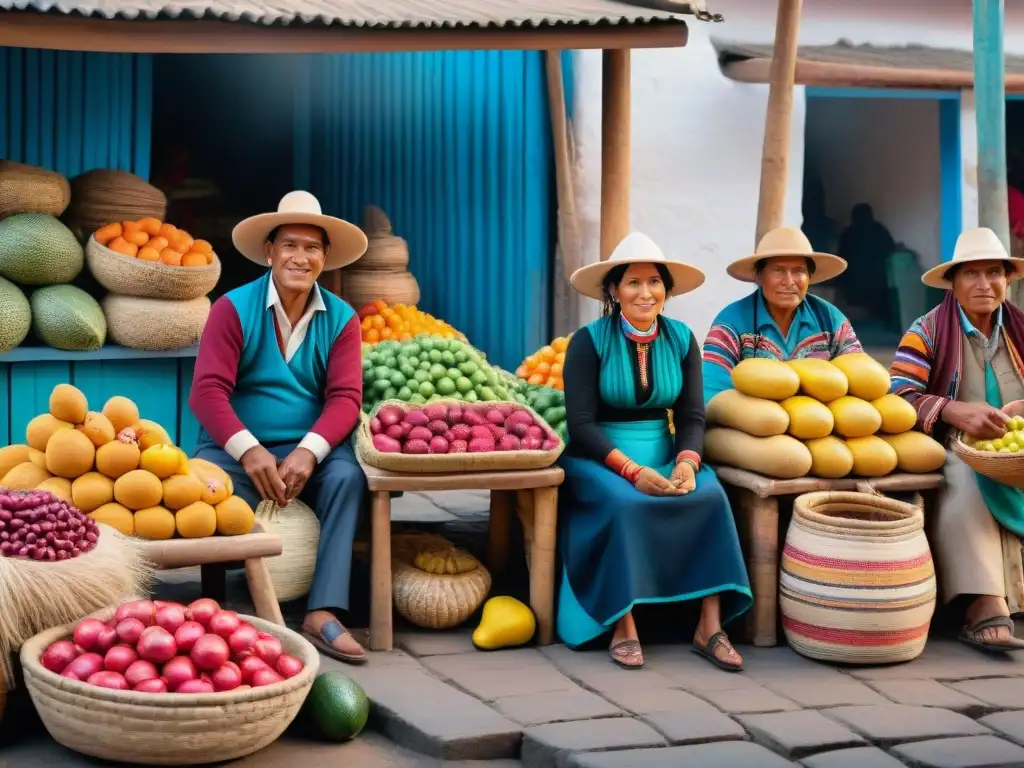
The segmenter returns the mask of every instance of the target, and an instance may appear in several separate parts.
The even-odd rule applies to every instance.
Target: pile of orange
[[[215,256],[211,245],[207,240],[194,239],[187,231],[153,217],[148,217],[133,221],[112,222],[101,227],[93,234],[97,243],[125,256],[176,267],[204,267],[213,263]]]
[[[571,335],[556,338],[533,354],[527,357],[516,371],[516,376],[534,385],[543,385],[564,391],[562,371],[566,349]]]
[[[409,340],[420,334],[426,334],[448,338],[466,339],[461,333],[443,321],[412,306],[408,306],[401,303],[390,305],[380,299],[367,304],[359,310],[358,314],[361,320],[361,334],[363,342],[372,344],[384,340]]]

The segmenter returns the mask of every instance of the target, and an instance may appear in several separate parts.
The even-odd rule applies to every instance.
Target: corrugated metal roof
[[[822,46],[799,46],[797,55],[800,61],[878,67],[905,70],[928,70],[973,72],[973,53],[969,51],[912,45],[888,47],[867,45],[856,45],[841,39],[837,44]],[[725,62],[754,59],[771,59],[773,46],[769,44],[747,44],[712,40],[719,55]],[[1006,74],[1024,74],[1024,57],[1006,55],[1004,59]]]
[[[563,25],[641,25],[646,23],[680,21],[678,14],[707,16],[704,0],[639,0],[635,4],[610,0],[293,0],[289,2],[269,0],[123,0],[0,0],[0,9],[61,14],[80,14],[87,17],[134,19],[155,19],[198,18],[256,23],[265,25],[299,23],[385,28],[490,27],[529,27]]]

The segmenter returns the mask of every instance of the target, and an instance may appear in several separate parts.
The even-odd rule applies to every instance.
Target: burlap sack
[[[109,338],[118,345],[130,348],[152,351],[166,351],[186,348],[198,344],[210,311],[211,301],[204,296],[188,301],[179,301],[125,296],[110,293],[101,301],[107,324]]]

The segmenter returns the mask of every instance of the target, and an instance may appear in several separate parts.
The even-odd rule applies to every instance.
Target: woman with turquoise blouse
[[[603,316],[572,335],[563,368],[569,440],[560,462],[566,477],[560,490],[559,549],[562,566],[557,619],[557,632],[568,647],[577,648],[610,633],[610,658],[624,668],[641,668],[644,659],[632,613],[635,605],[701,600],[701,615],[693,640],[693,649],[723,670],[742,670],[742,661],[721,626],[750,608],[752,597],[729,502],[713,471],[701,463],[705,420],[699,344],[685,324],[661,315],[666,298],[695,290],[705,279],[696,267],[666,259],[655,242],[635,232],[622,241],[608,260],[580,268],[570,278],[575,290],[604,304]],[[667,417],[671,410],[676,431],[673,437]]]
[[[822,298],[807,293],[809,286],[834,278],[846,270],[847,263],[837,256],[814,252],[806,236],[798,229],[783,227],[768,232],[761,240],[754,255],[739,259],[727,267],[727,273],[735,279],[757,285],[755,291],[725,307],[713,321],[703,347],[703,378],[705,403],[722,391],[732,388],[731,371],[741,360],[753,357],[777,359],[781,361],[811,357],[831,360],[841,355],[863,351],[849,321],[838,308]]]

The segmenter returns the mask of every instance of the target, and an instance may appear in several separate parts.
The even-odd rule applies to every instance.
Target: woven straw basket
[[[58,173],[34,166],[4,160],[0,160],[0,220],[12,215],[24,213],[37,213],[60,217],[70,203],[70,185],[67,179]]]
[[[297,633],[255,617],[242,617],[256,628],[280,639],[285,651],[303,661],[304,669],[297,676],[273,685],[241,691],[210,694],[153,694],[105,689],[60,676],[43,668],[38,659],[49,644],[72,635],[74,624],[53,628],[33,638],[22,647],[21,658],[27,690],[48,732],[59,744],[85,755],[137,765],[198,765],[233,760],[252,754],[276,741],[298,714],[319,668],[319,655],[315,648]],[[113,608],[96,615],[104,621],[112,616]]]
[[[102,305],[110,338],[118,345],[130,348],[153,351],[182,349],[198,344],[210,312],[211,302],[205,295],[189,301],[181,301],[123,296],[111,293],[103,299]]]
[[[362,271],[348,267],[340,271],[341,285],[341,297],[352,306],[358,308],[376,300],[382,300],[391,305],[399,303],[414,307],[420,300],[420,289],[414,276],[408,272],[390,272]]]
[[[320,523],[314,511],[298,499],[294,499],[287,506],[282,508],[272,501],[261,501],[256,510],[256,517],[265,530],[281,537],[283,544],[282,555],[265,559],[278,601],[286,601],[299,598],[307,594],[312,584],[316,563],[320,532]]]
[[[65,223],[83,243],[99,228],[109,223],[152,217],[164,221],[167,210],[167,201],[164,193],[141,178],[125,171],[104,169],[96,169],[79,175],[70,181],[71,201],[63,215]]]
[[[951,440],[953,452],[966,464],[980,474],[1002,484],[1019,489],[1024,489],[1024,452],[1010,453],[996,453],[979,451],[971,447],[964,442],[962,433],[958,433]]]
[[[419,569],[412,563],[415,555],[424,549],[455,549],[454,545],[442,537],[434,535],[408,534],[396,545],[395,541],[400,535],[393,538],[392,568],[393,588],[393,604],[398,614],[414,625],[429,629],[450,629],[462,624],[478,609],[490,591],[492,580],[489,572],[478,560],[476,569],[459,574],[451,575],[432,574]]]
[[[364,413],[356,437],[356,448],[359,458],[368,465],[389,471],[411,473],[441,473],[543,469],[551,466],[560,456],[565,444],[560,443],[557,448],[546,451],[538,450],[497,451],[484,453],[432,454],[381,453],[373,445],[369,421],[385,406],[398,406],[408,410],[410,404],[397,400],[389,400],[378,403],[369,416]],[[510,405],[530,413],[538,424],[548,432],[553,431],[540,415],[527,406],[511,402],[493,402],[485,405]],[[447,405],[467,405],[461,401],[442,399],[434,402]]]
[[[919,495],[916,505],[869,493],[849,492],[814,492],[797,497],[782,556],[780,579],[780,605],[785,633],[791,647],[804,656],[824,661],[854,664],[874,664],[910,661],[923,652],[936,602],[936,580],[930,549],[924,531],[924,517]]]
[[[212,264],[201,267],[175,267],[155,262],[144,261],[115,252],[97,243],[94,237],[90,235],[85,250],[86,262],[91,272],[98,282],[110,292],[124,296],[185,301],[205,296],[217,285],[221,272],[221,264],[219,258],[215,256]]]
[[[409,250],[405,240],[393,234],[391,224],[385,213],[378,206],[368,205],[365,211],[363,229],[368,239],[367,251],[348,269],[355,271],[371,271],[379,273],[387,273],[406,272],[409,262]]]

